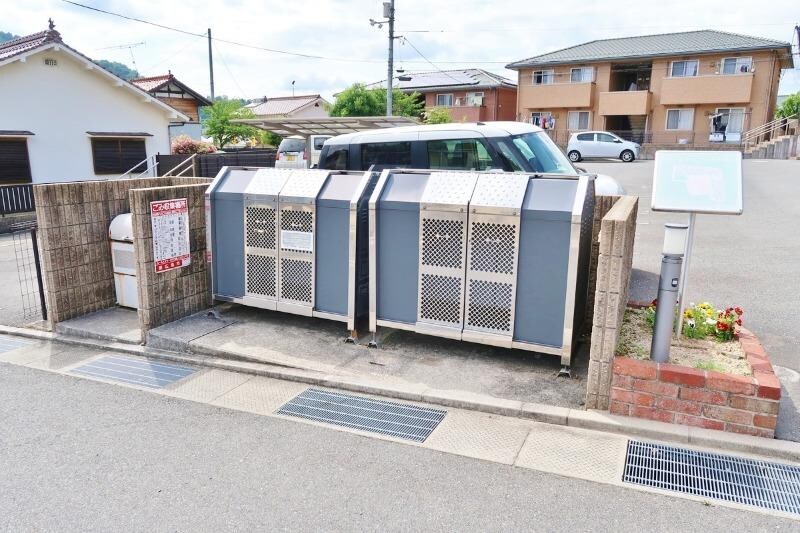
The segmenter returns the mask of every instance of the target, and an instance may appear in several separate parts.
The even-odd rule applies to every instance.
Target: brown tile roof
[[[59,32],[55,30],[46,30],[25,36],[0,44],[0,61],[4,60],[37,48],[49,42],[62,42]]]
[[[175,77],[171,73],[170,74],[132,79],[129,81],[147,92],[157,89]]]
[[[246,106],[252,110],[256,116],[284,115],[289,114],[321,98],[319,94],[314,95],[306,95],[266,98],[265,101],[251,103]]]

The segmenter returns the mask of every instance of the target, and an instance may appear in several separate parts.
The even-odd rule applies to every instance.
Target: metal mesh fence
[[[22,304],[23,317],[27,320],[47,319],[46,306],[44,300],[44,281],[39,264],[39,245],[35,223],[16,226],[12,234],[12,239]]]

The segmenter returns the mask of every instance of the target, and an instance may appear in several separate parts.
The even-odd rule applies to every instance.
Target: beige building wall
[[[625,62],[580,63],[530,68],[519,70],[517,120],[529,121],[532,111],[549,112],[556,118],[554,138],[565,143],[568,129],[568,115],[570,111],[590,111],[589,129],[606,129],[606,119],[601,110],[610,114],[615,110],[636,109],[647,113],[647,131],[652,133],[652,142],[659,144],[669,144],[681,142],[707,144],[711,128],[710,117],[720,108],[745,108],[744,132],[772,120],[781,65],[780,50],[718,54],[701,54],[652,59],[650,96],[619,91],[604,97],[602,93],[609,93],[611,85],[611,67]],[[666,130],[668,109],[694,109],[692,130]],[[720,75],[723,59],[732,57],[752,57],[752,71],[744,74]],[[673,61],[698,59],[698,76],[674,79],[668,76]],[[571,69],[591,65],[595,70],[593,83],[570,83]],[[533,85],[533,71],[552,70],[554,79],[553,85]],[[647,59],[636,59],[632,64],[646,63]]]

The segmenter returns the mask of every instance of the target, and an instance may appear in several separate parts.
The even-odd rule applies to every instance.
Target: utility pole
[[[797,44],[798,50],[798,52],[797,53],[800,58],[800,24],[795,26],[795,30],[797,35],[798,41],[798,46]]]
[[[215,96],[214,85],[213,62],[212,51],[212,41],[211,30],[209,27],[207,31],[208,39],[208,60],[209,64],[210,84],[210,93],[212,104],[214,101]]]
[[[394,31],[395,11],[394,0],[383,3],[384,9],[384,17],[388,19],[389,48],[388,51],[387,86],[387,103],[386,116],[392,116],[393,112],[393,65]]]

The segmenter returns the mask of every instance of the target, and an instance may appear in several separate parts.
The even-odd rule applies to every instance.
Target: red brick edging
[[[615,356],[609,409],[612,414],[638,417],[672,423],[773,438],[776,425],[781,391],[780,384],[764,349],[756,337],[743,328],[740,333],[740,342],[753,371],[754,376],[739,376],[663,363]]]

